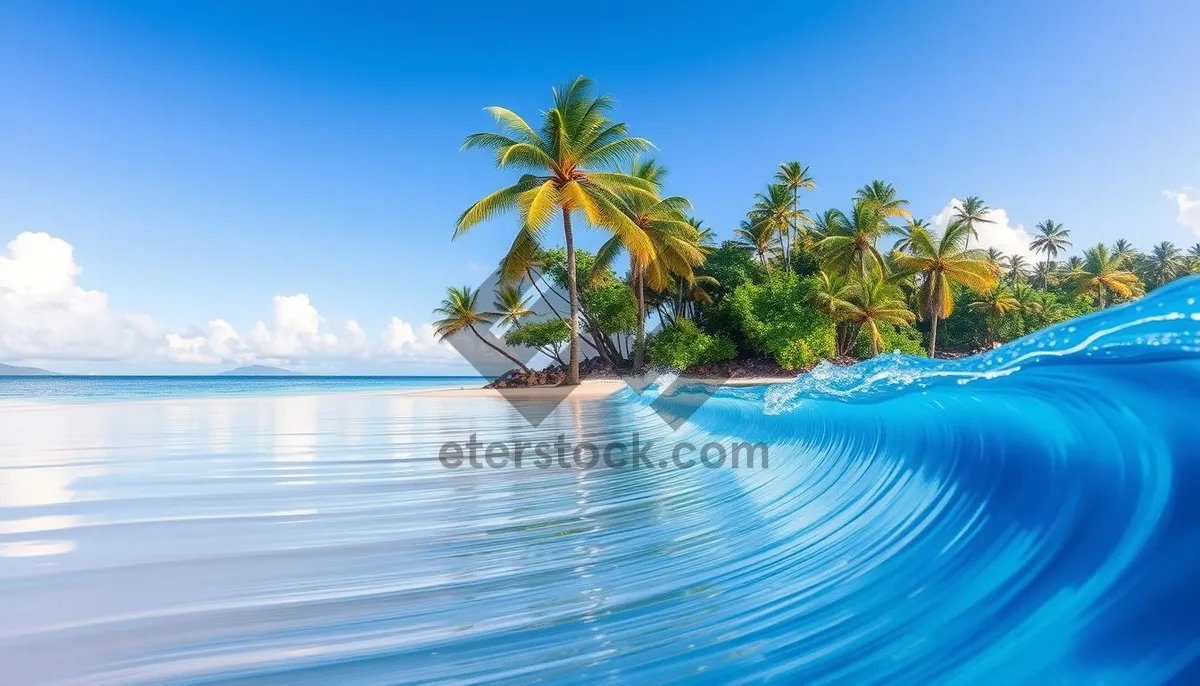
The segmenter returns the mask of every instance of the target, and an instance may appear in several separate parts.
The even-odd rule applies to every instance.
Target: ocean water
[[[1061,325],[977,358],[940,363],[888,355],[850,369],[823,367],[789,385],[722,389],[673,432],[654,407],[695,402],[697,388],[625,390],[603,400],[566,399],[536,428],[501,399],[422,396],[402,382],[389,387],[253,386],[228,394],[163,378],[138,388],[71,390],[72,380],[50,393],[36,381],[0,381],[0,658],[6,683],[389,683],[567,682],[1143,684],[1200,682],[1200,291],[1200,280],[1184,280],[1131,305]],[[636,466],[560,463],[496,467],[442,464],[467,442],[629,446],[635,435],[650,459]],[[680,445],[728,447],[743,441],[767,446],[768,464],[683,467],[670,459]]]

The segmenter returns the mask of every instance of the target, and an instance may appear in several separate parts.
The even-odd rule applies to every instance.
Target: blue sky
[[[820,187],[805,203],[813,209],[844,205],[855,188],[876,177],[894,183],[918,216],[934,216],[954,197],[977,194],[1026,229],[1049,216],[1069,227],[1078,246],[1127,236],[1141,248],[1164,239],[1186,246],[1199,239],[1181,220],[1175,190],[1193,202],[1200,186],[1200,4],[1181,1],[1137,3],[1010,2],[1000,3],[834,3],[614,5],[573,26],[558,26],[562,6],[526,3],[517,11],[495,4],[403,8],[397,3],[261,2],[5,2],[0,11],[0,248],[23,232],[44,232],[73,247],[71,286],[106,295],[104,319],[76,325],[79,330],[113,330],[102,340],[81,339],[60,319],[33,322],[31,309],[0,311],[0,362],[35,362],[72,371],[208,371],[226,364],[208,353],[170,357],[139,339],[214,337],[208,323],[219,318],[245,337],[263,320],[269,338],[275,317],[321,315],[321,332],[345,338],[349,319],[372,341],[396,318],[420,331],[448,284],[478,283],[512,238],[514,220],[498,220],[451,244],[453,220],[468,203],[509,180],[484,154],[458,151],[463,135],[491,127],[483,106],[501,104],[531,117],[547,105],[550,86],[583,72],[620,101],[617,117],[654,142],[671,173],[670,191],[693,199],[697,215],[726,237],[780,161],[798,159],[811,166]],[[293,366],[376,372],[446,371],[453,360],[400,347],[392,357],[297,353]],[[45,273],[63,266],[61,244],[26,242],[23,255],[50,254]],[[306,294],[310,303],[275,303],[273,297]]]

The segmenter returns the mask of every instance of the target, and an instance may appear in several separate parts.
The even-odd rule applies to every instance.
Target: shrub
[[[696,364],[718,362],[732,359],[736,354],[736,347],[731,340],[722,336],[714,336],[701,332],[693,321],[685,319],[681,319],[649,336],[647,343],[647,354],[651,361],[678,369],[683,369]]]
[[[729,298],[730,315],[756,352],[772,356],[783,365],[780,355],[797,341],[803,341],[815,358],[833,357],[835,349],[835,325],[830,317],[809,305],[810,297],[815,287],[813,279],[802,279],[794,274],[777,272],[768,275],[762,284],[744,284],[738,287]]]
[[[552,319],[545,321],[527,323],[510,329],[505,334],[504,338],[506,345],[533,348],[557,361],[561,361],[560,349],[569,339],[570,332],[568,324],[564,321],[559,319]]]
[[[896,352],[912,356],[926,356],[927,352],[924,346],[921,332],[910,326],[900,326],[885,324],[879,324],[879,330],[883,341],[880,347],[881,354]],[[865,359],[871,356],[870,334],[864,326],[856,343],[855,354],[859,359]]]
[[[797,339],[788,344],[776,354],[776,360],[781,367],[788,370],[811,368],[817,363],[818,359],[809,346],[807,342],[802,339]]]

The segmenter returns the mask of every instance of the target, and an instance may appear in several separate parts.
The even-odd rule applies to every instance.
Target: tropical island
[[[978,245],[978,228],[991,221],[988,203],[973,195],[955,203],[953,216],[940,228],[912,216],[900,191],[882,180],[872,180],[839,205],[816,211],[805,207],[818,182],[810,168],[795,161],[781,163],[750,203],[745,219],[724,239],[693,215],[687,198],[667,194],[667,168],[646,156],[653,145],[610,118],[615,102],[582,76],[553,91],[553,101],[536,126],[505,107],[488,107],[500,131],[467,135],[462,148],[491,152],[498,169],[514,172],[516,182],[479,199],[459,216],[453,238],[501,214],[516,214],[516,230],[511,246],[498,262],[499,285],[489,294],[468,286],[450,288],[436,313],[438,336],[472,335],[512,363],[508,385],[579,384],[582,373],[599,368],[641,370],[649,363],[704,377],[716,365],[726,377],[734,364],[795,375],[826,359],[848,364],[886,352],[947,357],[972,354],[1068,319],[1136,298],[1183,275],[1200,272],[1200,242],[1185,251],[1165,241],[1143,254],[1122,238],[1110,246],[1099,243],[1071,256],[1071,230],[1050,218],[1037,224],[1031,250],[1045,259],[1035,262]],[[575,247],[578,226],[609,234],[595,253]],[[531,369],[513,349],[539,350],[551,363],[542,371]],[[504,328],[502,344],[481,332],[497,325]],[[529,307],[533,297],[547,305],[543,313]],[[551,244],[561,230],[562,246]]]

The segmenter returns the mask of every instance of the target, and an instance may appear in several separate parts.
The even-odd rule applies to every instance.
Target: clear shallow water
[[[502,401],[366,392],[222,396],[178,394],[147,401],[15,402],[0,411],[0,663],[15,682],[192,683],[249,680],[288,684],[573,680],[854,683],[1196,683],[1200,678],[1200,452],[1194,421],[1200,406],[1200,282],[1187,280],[1139,302],[1020,341],[987,356],[949,364],[886,357],[849,370],[823,369],[788,386],[723,390],[673,433],[647,405],[690,400],[625,391],[605,401],[568,400],[535,430]],[[763,441],[771,449],[768,469],[442,468],[436,457],[445,440],[514,440],[627,441],[635,430],[665,457],[674,441]]]

